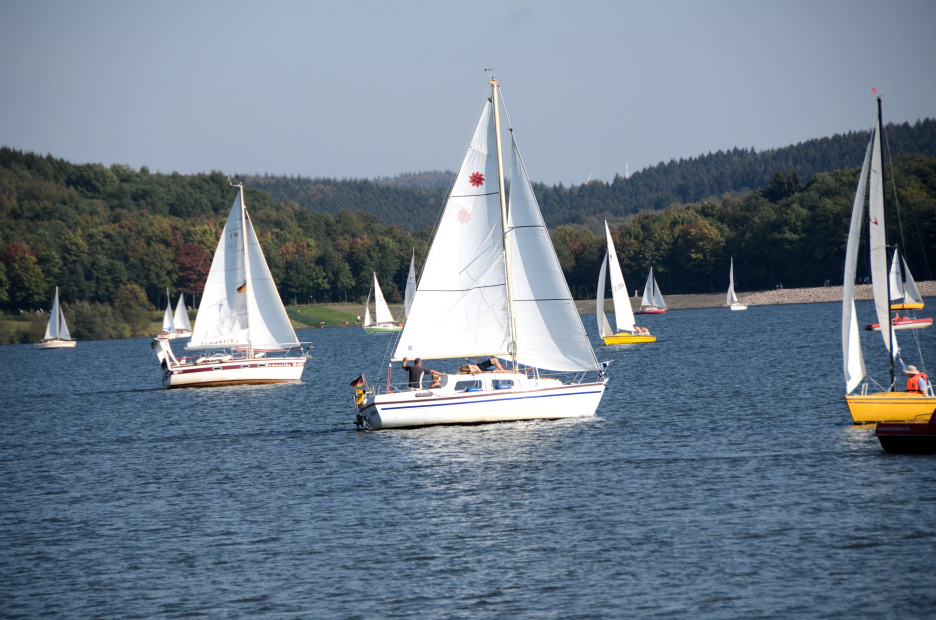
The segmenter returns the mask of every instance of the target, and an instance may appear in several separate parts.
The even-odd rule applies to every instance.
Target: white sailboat
[[[192,332],[192,327],[188,315],[184,300],[184,293],[181,293],[175,309],[172,320],[174,333],[176,338],[187,338],[191,336]]]
[[[842,341],[847,403],[854,423],[885,421],[912,420],[917,416],[930,416],[936,409],[936,400],[930,383],[927,394],[896,391],[895,360],[902,365],[895,329],[892,329],[885,229],[884,187],[881,148],[882,117],[880,96],[877,100],[877,114],[865,156],[854,201],[846,250],[843,287],[842,326]],[[889,381],[883,385],[868,375],[862,350],[854,298],[854,286],[857,274],[858,246],[863,219],[866,185],[868,189],[870,262],[875,311],[889,359],[890,373]],[[873,383],[880,391],[868,392]]]
[[[205,352],[203,356],[176,358],[168,338],[156,338],[152,344],[164,372],[164,381],[168,388],[277,383],[300,380],[307,359],[292,327],[271,275],[244,203],[243,186],[237,185],[237,193],[211,265],[192,335],[185,350]],[[280,356],[267,356],[273,352],[285,353]],[[299,349],[299,355],[290,352]]]
[[[726,305],[733,311],[747,310],[748,306],[740,302],[737,297],[734,288],[733,261],[733,257],[731,257],[730,271],[729,276],[729,288],[728,288]]]
[[[34,345],[36,349],[49,349],[72,348],[76,347],[76,341],[72,339],[59,303],[58,287],[56,287],[48,322],[43,339]]]
[[[645,286],[642,299],[641,304],[635,314],[664,314],[667,309],[658,285],[653,275],[653,269],[651,266]]]
[[[370,333],[384,333],[399,332],[402,328],[402,324],[394,320],[384,297],[375,272],[373,286],[375,301],[375,310],[376,320],[372,320],[369,310],[369,293],[365,311],[365,318],[363,326],[365,332]]]
[[[656,337],[651,335],[648,330],[637,328],[626,285],[607,222],[605,221],[607,249],[599,274],[597,290],[597,306],[596,311],[599,334],[606,345],[643,343],[656,341]],[[610,279],[617,332],[613,331],[604,311],[604,295],[608,265],[610,265]]]
[[[397,341],[392,362],[406,358],[432,360],[494,356],[508,363],[509,371],[445,374],[438,387],[407,389],[407,381],[394,385],[388,371],[385,388],[367,384],[363,376],[356,381],[357,424],[367,429],[593,416],[605,389],[604,366],[597,361],[564,278],[511,131],[510,140],[510,194],[508,202],[501,144],[501,97],[496,79],[491,81],[492,96],[484,102],[481,115],[440,220],[404,328]],[[560,376],[546,376],[542,369],[559,372]]]

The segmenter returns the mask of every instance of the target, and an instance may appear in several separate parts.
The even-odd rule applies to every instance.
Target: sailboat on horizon
[[[653,269],[651,266],[645,286],[641,303],[638,309],[634,313],[635,315],[650,314],[664,314],[668,309],[660,291],[659,286],[653,274]]]
[[[73,348],[76,346],[76,341],[72,339],[59,302],[59,295],[58,288],[56,286],[52,306],[49,316],[49,320],[42,340],[33,346],[37,349],[50,349]]]
[[[376,318],[374,319],[370,313],[370,292],[368,295],[365,307],[365,315],[363,328],[366,333],[386,333],[399,332],[402,328],[402,323],[394,320],[388,305],[384,297],[377,278],[376,273],[373,273],[373,289],[375,300],[375,312]]]
[[[386,376],[369,384],[363,374],[350,384],[355,388],[356,424],[368,430],[444,424],[461,424],[593,416],[606,388],[605,364],[598,363],[566,283],[521,158],[512,128],[507,135],[508,167],[505,171],[501,129],[502,96],[496,79],[490,79],[491,88],[434,235],[404,328],[396,343],[391,360],[463,360],[457,371],[442,375],[436,386],[423,387],[418,373],[410,390],[407,381],[393,383],[392,365],[381,368]],[[476,364],[497,357],[507,369],[482,373]],[[506,192],[509,177],[510,196]]]
[[[243,185],[236,185],[237,193],[214,255],[190,340],[184,349],[204,352],[198,356],[176,357],[169,338],[157,338],[151,343],[163,370],[163,380],[166,387],[209,387],[243,384],[264,384],[300,381],[307,358],[288,318],[245,205]]]
[[[885,227],[886,221],[883,168],[881,146],[883,125],[880,96],[877,96],[877,112],[864,159],[854,200],[846,248],[843,288],[842,323],[842,345],[846,392],[845,399],[854,423],[911,420],[919,416],[929,417],[936,409],[936,397],[930,382],[925,392],[896,391],[897,379],[895,373],[896,363],[908,374],[917,370],[915,365],[906,365],[902,359],[896,333],[892,326],[890,285]],[[870,260],[873,298],[879,329],[888,355],[889,381],[878,381],[871,377],[866,368],[858,324],[854,295],[857,270],[859,240],[863,223],[866,192],[867,193]],[[918,348],[921,367],[925,370],[921,352]],[[870,391],[872,384],[878,391]]]
[[[733,255],[730,262],[729,283],[726,300],[726,305],[733,311],[740,311],[749,309],[747,305],[739,301],[734,288]]]

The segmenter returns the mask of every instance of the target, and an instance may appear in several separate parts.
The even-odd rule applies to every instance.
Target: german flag
[[[246,282],[239,287],[236,290],[237,293],[241,293],[246,291],[247,284]]]
[[[350,383],[350,386],[355,388],[365,383],[363,374],[357,378]]]

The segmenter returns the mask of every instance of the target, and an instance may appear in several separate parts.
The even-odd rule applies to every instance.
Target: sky
[[[493,68],[530,178],[550,185],[605,180],[663,162],[739,147],[764,150],[870,127],[875,111],[872,88],[883,94],[885,122],[911,122],[936,116],[936,2],[929,0],[754,0],[738,1],[510,0],[459,2],[440,0],[224,1],[0,0],[0,145],[80,163],[118,164],[160,172],[292,175],[346,179],[389,177],[400,173],[458,169],[489,85],[487,68]]]

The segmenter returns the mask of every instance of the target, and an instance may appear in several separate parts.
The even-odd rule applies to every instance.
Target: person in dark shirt
[[[421,362],[421,358],[416,358],[412,365],[407,365],[408,357],[403,357],[402,364],[403,369],[408,371],[409,375],[408,390],[413,391],[418,390],[422,388],[422,378],[427,372],[433,376],[433,381],[429,388],[435,388],[440,387],[440,381],[436,378],[446,373],[438,371],[424,368]]]
[[[487,360],[479,362],[477,365],[480,370],[484,372],[492,370],[496,367],[499,370],[503,372],[504,368],[496,357],[489,357]]]

